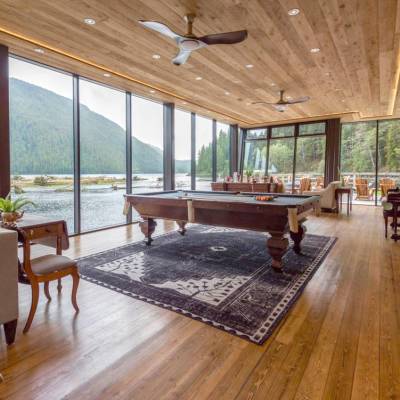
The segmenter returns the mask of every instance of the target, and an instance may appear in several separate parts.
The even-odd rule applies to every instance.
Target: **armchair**
[[[0,325],[3,324],[7,344],[11,344],[14,343],[17,324],[18,314],[18,254],[17,232],[0,228],[0,255],[1,259],[0,268]]]
[[[340,187],[342,182],[338,181],[334,181],[330,183],[329,183],[327,187],[323,189],[315,191],[306,191],[301,194],[308,195],[319,195],[320,197],[320,208],[325,209],[330,209],[328,210],[336,209],[336,199],[335,194],[336,188]]]

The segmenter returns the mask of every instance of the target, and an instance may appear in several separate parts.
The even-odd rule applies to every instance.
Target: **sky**
[[[80,102],[85,105],[91,110],[113,121],[125,129],[126,120],[125,109],[125,93],[81,79],[80,84]],[[132,130],[135,137],[144,142],[163,149],[163,108],[161,103],[148,100],[132,95]],[[9,72],[11,77],[27,82],[46,89],[68,98],[72,99],[72,76],[17,59],[9,57]],[[179,160],[189,160],[191,155],[190,144],[191,139],[190,118],[190,113],[176,109],[175,114],[175,158]],[[200,149],[202,145],[206,145],[212,141],[212,120],[196,115],[196,148]],[[218,122],[218,129],[228,126]]]

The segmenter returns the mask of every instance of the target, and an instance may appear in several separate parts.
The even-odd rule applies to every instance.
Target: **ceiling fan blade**
[[[247,37],[248,34],[246,29],[241,31],[229,32],[226,33],[212,34],[201,37],[198,37],[198,40],[202,41],[208,45],[223,44],[233,44],[238,43],[244,41]]]
[[[250,104],[257,105],[261,105],[259,104],[266,105],[274,105],[277,103],[262,102],[263,101],[259,102],[253,102]]]
[[[177,65],[178,66],[184,64],[190,56],[191,52],[190,50],[186,50],[180,49],[180,50],[177,56],[172,60],[173,64]]]
[[[309,96],[303,96],[305,97],[301,97],[296,99],[292,99],[285,101],[289,104],[294,104],[308,102],[306,101],[310,100],[310,98]]]
[[[162,23],[155,21],[151,21],[139,20],[138,22],[146,27],[164,35],[172,39],[176,40],[182,37],[183,36],[179,35],[171,30],[168,26]]]

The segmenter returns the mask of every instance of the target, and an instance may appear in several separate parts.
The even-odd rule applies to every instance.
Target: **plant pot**
[[[18,220],[22,218],[23,214],[23,211],[22,213],[16,212],[3,212],[1,213],[2,221],[3,223],[8,224],[6,223],[10,224],[14,223]]]

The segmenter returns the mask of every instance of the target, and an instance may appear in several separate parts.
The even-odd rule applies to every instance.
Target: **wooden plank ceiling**
[[[245,126],[250,126],[327,117],[342,116],[343,121],[400,116],[400,102],[398,98],[399,67],[400,1],[390,0],[128,0],[1,0],[0,5],[0,42],[9,46],[12,53],[67,70],[124,89],[164,101],[173,101],[179,107]],[[178,67],[170,63],[177,50],[172,40],[141,26],[137,21],[141,19],[156,20],[167,24],[177,33],[185,33],[186,28],[183,16],[190,11],[197,14],[193,31],[199,36],[212,33],[247,29],[250,35],[246,41],[235,45],[210,46],[193,53],[185,65]],[[278,89],[285,89],[287,97],[310,96],[310,102],[291,106],[285,113],[279,113],[269,106],[251,105],[254,101],[277,101]],[[94,18],[97,24],[89,26],[82,21],[86,18]],[[288,10],[298,8],[301,12],[296,16],[288,16]],[[40,47],[46,51],[39,55],[33,50]],[[311,53],[311,48],[319,48],[321,52]],[[160,59],[152,59],[153,54],[161,55]],[[252,64],[254,68],[246,68],[246,64]],[[103,77],[108,70],[110,77]]]

